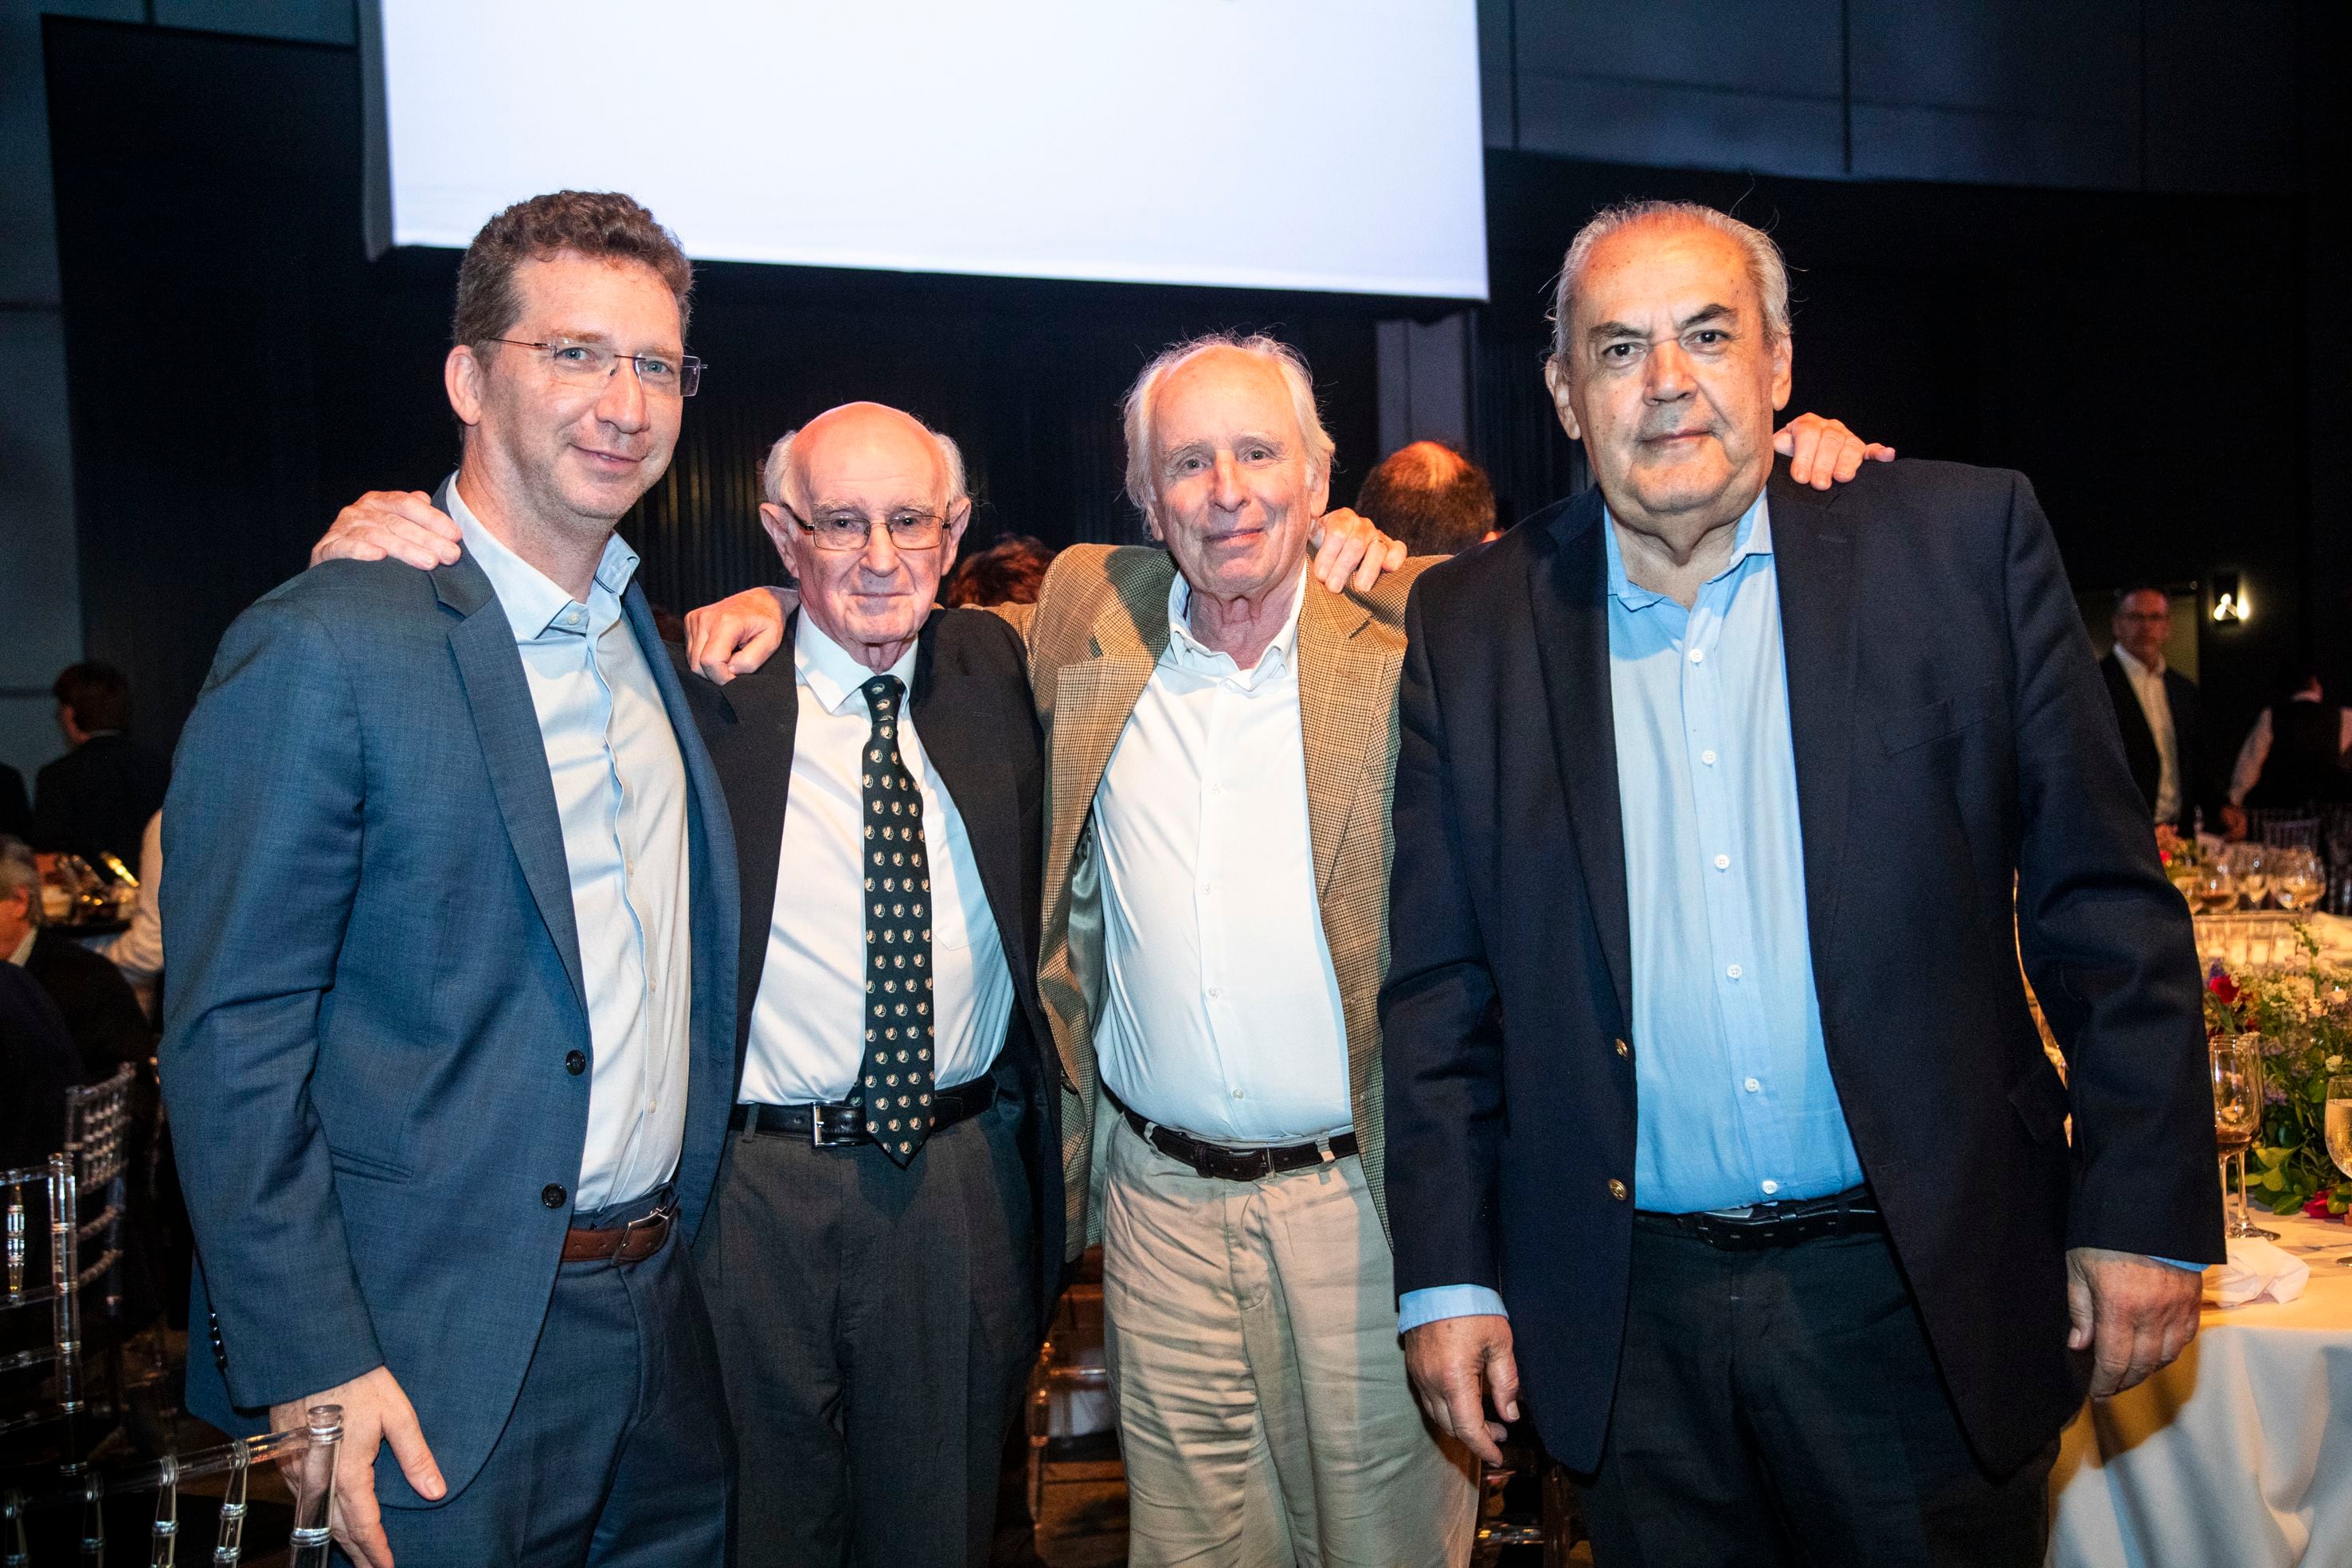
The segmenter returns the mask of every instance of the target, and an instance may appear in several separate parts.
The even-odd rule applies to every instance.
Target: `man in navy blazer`
[[[2021,476],[1939,464],[1874,465],[1827,495],[1774,472],[1769,417],[1790,386],[1786,274],[1769,237],[1704,207],[1649,203],[1596,217],[1567,253],[1548,377],[1567,433],[1585,443],[1599,486],[1421,578],[1407,613],[1385,1023],[1390,1209],[1409,1366],[1432,1421],[1486,1448],[1524,1401],[1550,1452],[1581,1471],[1599,1564],[2039,1563],[2053,1439],[2084,1397],[2126,1388],[2174,1357],[2196,1329],[2200,1264],[2222,1257],[2195,957],[2186,905],[2167,883],[2048,526]],[[2020,952],[2070,1066],[2064,1082],[2042,1053],[2020,979]]]
[[[335,1534],[368,1568],[499,1563],[717,1563],[722,1554],[730,1452],[709,1326],[685,1249],[709,1196],[731,1100],[738,901],[724,799],[614,525],[665,469],[700,366],[682,351],[690,271],[674,239],[628,197],[565,192],[517,204],[486,225],[463,260],[446,382],[465,447],[439,501],[467,530],[465,558],[425,574],[392,563],[332,562],[273,591],[230,628],[183,740],[166,821],[173,976],[161,1065],[198,1254],[189,1406],[234,1432],[292,1425],[313,1402],[343,1407]]]

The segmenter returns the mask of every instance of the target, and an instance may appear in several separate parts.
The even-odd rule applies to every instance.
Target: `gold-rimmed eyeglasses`
[[[539,350],[548,355],[551,368],[559,381],[576,385],[600,385],[610,379],[621,362],[630,362],[641,384],[649,392],[681,397],[694,397],[706,362],[694,355],[670,356],[654,353],[623,354],[608,346],[564,340],[528,340],[499,338],[491,341]]]
[[[875,528],[885,528],[897,549],[919,550],[936,548],[942,542],[946,519],[945,514],[905,509],[875,517],[852,510],[819,510],[814,518],[804,518],[786,502],[779,506],[819,549],[845,552],[864,550]]]

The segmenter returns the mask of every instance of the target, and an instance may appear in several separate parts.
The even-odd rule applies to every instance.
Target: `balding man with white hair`
[[[763,464],[761,520],[801,590],[789,657],[719,686],[689,679],[687,695],[734,821],[742,904],[733,1123],[696,1252],[740,1458],[730,1561],[739,1567],[984,1563],[993,1521],[998,1459],[1057,1288],[1064,1249],[1054,1048],[1034,979],[1044,785],[1038,732],[1017,634],[993,615],[933,606],[971,513],[957,446],[898,409],[851,402],[778,441]],[[353,554],[420,497],[373,497],[349,509],[321,549]]]
[[[1474,1537],[1474,1479],[1465,1448],[1434,1435],[1415,1406],[1398,1345],[1391,1256],[1381,1220],[1382,1105],[1375,995],[1387,958],[1385,908],[1403,593],[1423,560],[1377,581],[1403,551],[1346,511],[1324,517],[1333,455],[1303,360],[1272,339],[1213,336],[1173,347],[1147,366],[1126,400],[1127,486],[1160,548],[1073,547],[1055,559],[1035,606],[1003,609],[1024,630],[1050,777],[1041,988],[1059,1051],[1069,1245],[1103,1240],[1107,1349],[1117,1388],[1129,1500],[1129,1563],[1384,1567],[1466,1563]],[[776,608],[759,593],[689,618],[696,664],[719,674],[752,664],[777,643]],[[1369,557],[1348,593],[1347,564],[1360,542]],[[1854,459],[1841,426],[1827,446]]]

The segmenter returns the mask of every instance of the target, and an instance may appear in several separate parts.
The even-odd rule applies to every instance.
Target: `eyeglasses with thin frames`
[[[876,526],[886,528],[895,549],[911,550],[933,549],[942,542],[946,519],[943,514],[903,510],[884,517],[869,517],[853,511],[823,512],[814,521],[803,517],[786,502],[778,505],[818,549],[828,551],[847,552],[864,550]]]
[[[630,362],[639,381],[648,392],[684,398],[695,396],[706,362],[694,355],[684,355],[675,360],[662,354],[622,354],[608,346],[563,340],[529,340],[498,338],[491,341],[539,350],[548,355],[551,368],[558,380],[574,385],[600,385],[609,380],[622,361]]]

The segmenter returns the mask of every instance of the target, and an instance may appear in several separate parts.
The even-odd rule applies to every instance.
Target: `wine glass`
[[[2307,913],[2315,907],[2323,886],[2322,868],[2315,852],[2305,848],[2274,852],[2279,862],[2273,886],[2284,908],[2299,913]]]
[[[2189,888],[2192,906],[2198,914],[2219,915],[2235,910],[2238,901],[2238,891],[2235,880],[2225,859],[2217,858],[2200,865]]]
[[[2270,884],[2274,852],[2260,845],[2242,844],[2237,846],[2233,867],[2237,887],[2248,902],[2248,907],[2260,909]]]
[[[2332,1160],[2347,1179],[2352,1179],[2352,1073],[2331,1077],[2327,1082],[2325,1106],[2325,1131],[2326,1146]]]
[[[2255,1227],[2251,1220],[2245,1189],[2244,1152],[2260,1130],[2264,1111],[2263,1062],[2258,1034],[2247,1033],[2210,1042],[2210,1053],[2216,1134],[2226,1207],[2231,1161],[2237,1162],[2237,1217],[2225,1226],[2225,1236],[2232,1239],[2257,1238],[2275,1240],[2277,1233]]]

